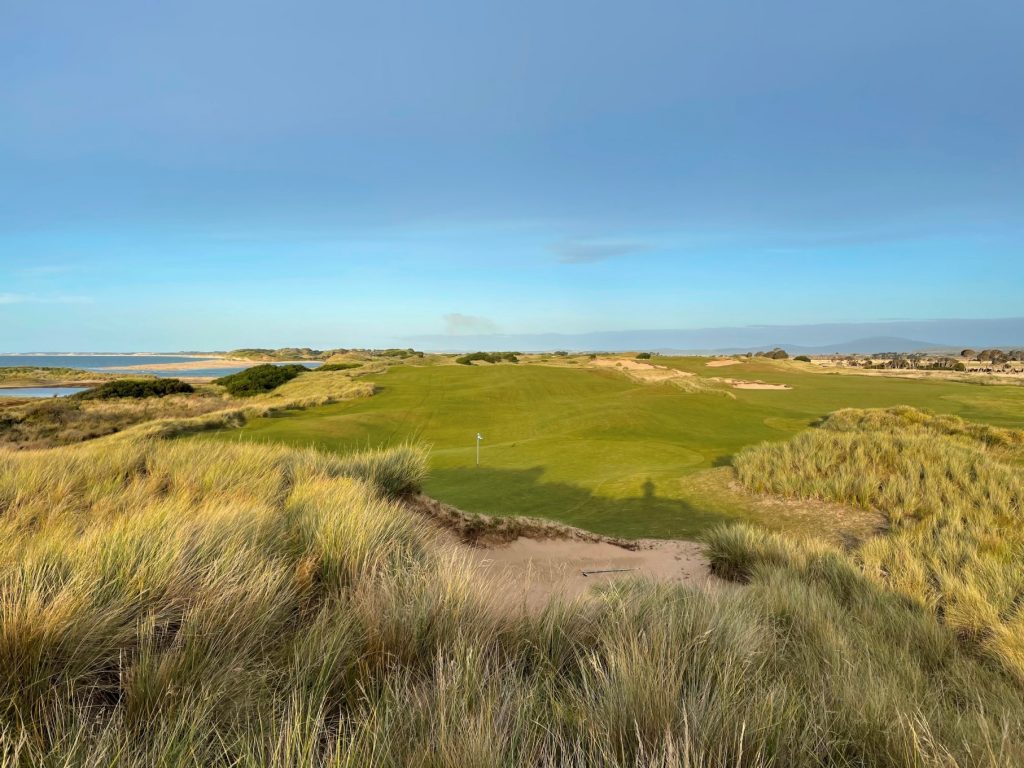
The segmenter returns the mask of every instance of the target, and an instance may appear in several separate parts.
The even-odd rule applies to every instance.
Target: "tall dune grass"
[[[854,555],[868,577],[930,609],[965,640],[1024,680],[1024,469],[1013,459],[1018,446],[1024,445],[1024,432],[971,424],[958,419],[902,408],[882,411],[841,411],[828,418],[819,429],[809,430],[784,443],[763,444],[743,450],[734,460],[741,481],[752,490],[794,497],[838,501],[881,511],[888,518],[888,531],[865,542]]]
[[[733,531],[728,534],[751,561],[735,571],[749,586],[715,591],[631,581],[574,602],[555,601],[540,613],[514,612],[487,592],[427,523],[391,498],[418,484],[425,456],[413,447],[348,457],[248,444],[126,439],[44,451],[0,452],[0,764],[60,766],[630,766],[1004,766],[1024,763],[1021,683],[964,650],[933,613],[886,590],[832,549]],[[758,560],[758,546],[776,553]]]

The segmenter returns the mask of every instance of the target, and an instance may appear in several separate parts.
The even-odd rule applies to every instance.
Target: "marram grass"
[[[1024,681],[1024,469],[1018,460],[1024,432],[973,424],[951,416],[939,416],[908,408],[874,411],[839,411],[821,425],[784,443],[763,444],[743,450],[734,461],[741,481],[752,490],[792,497],[842,502],[883,512],[888,522],[888,531],[865,542],[854,555],[867,577],[935,612],[949,628]]]
[[[426,455],[413,447],[341,458],[312,451],[238,444],[123,439],[47,451],[0,452],[0,764],[14,766],[460,766],[755,766],[1010,766],[1024,763],[1021,683],[966,647],[931,611],[886,589],[837,550],[738,529],[721,532],[714,547],[734,554],[734,572],[747,586],[709,590],[629,581],[577,601],[556,601],[538,614],[510,610],[490,595],[432,529],[399,501],[422,480]]]

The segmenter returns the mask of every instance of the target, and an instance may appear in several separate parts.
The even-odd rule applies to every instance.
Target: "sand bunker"
[[[702,545],[691,541],[614,539],[550,520],[522,517],[495,517],[467,512],[423,495],[405,500],[409,510],[431,521],[456,553],[465,559],[499,604],[537,610],[556,597],[570,599],[580,596],[593,586],[624,578],[638,577],[683,584],[723,586],[728,583],[713,576]]]
[[[542,607],[553,597],[572,598],[580,596],[592,587],[623,578],[642,577],[662,581],[703,586],[725,583],[712,575],[702,545],[685,541],[640,540],[636,550],[628,550],[611,543],[560,539],[535,540],[521,537],[508,544],[490,547],[464,549],[471,563],[498,600],[535,609]]]
[[[732,381],[731,386],[736,389],[751,390],[789,390],[792,388],[788,385],[782,384],[772,384],[760,382],[740,381]]]
[[[718,360],[713,360],[706,363],[706,366],[714,368],[735,365],[740,364],[741,361],[732,359],[716,359]]]
[[[621,371],[635,380],[646,383],[654,383],[693,378],[695,374],[688,372],[655,365],[627,358],[597,358],[589,363],[592,367],[616,369]]]

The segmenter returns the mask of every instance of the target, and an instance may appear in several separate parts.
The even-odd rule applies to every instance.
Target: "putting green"
[[[373,378],[380,390],[371,398],[251,421],[240,431],[215,434],[215,438],[275,441],[345,451],[412,440],[432,445],[432,472],[425,489],[430,495],[472,512],[545,516],[599,532],[632,537],[690,537],[716,522],[747,518],[773,525],[729,484],[729,470],[718,469],[746,444],[787,438],[830,411],[844,407],[876,407],[905,404],[1008,426],[1024,426],[1024,388],[820,373],[758,361],[709,370],[699,358],[662,358],[658,362],[703,375],[754,379],[790,385],[790,390],[736,390],[734,399],[720,393],[690,394],[671,384],[638,384],[615,370],[533,365],[463,366],[397,366]],[[475,467],[475,434],[482,432],[481,467]]]

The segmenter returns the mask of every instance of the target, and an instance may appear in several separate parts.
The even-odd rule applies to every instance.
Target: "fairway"
[[[688,393],[671,384],[638,384],[615,370],[535,365],[463,366],[459,365],[397,366],[372,378],[379,390],[373,397],[251,421],[241,430],[214,433],[214,439],[273,441],[343,451],[415,440],[432,446],[432,469],[424,490],[431,496],[472,512],[542,516],[602,533],[632,537],[692,537],[718,521],[751,520],[782,528],[785,523],[766,514],[731,485],[730,457],[743,446],[762,441],[786,439],[829,412],[844,407],[878,407],[905,404],[1005,426],[1024,426],[1024,388],[809,372],[798,364],[784,365],[755,360],[723,369],[707,369],[704,358],[660,358],[657,362],[708,376],[725,376],[788,384],[792,390],[734,390],[734,398],[722,393]],[[480,468],[475,466],[475,434],[483,433]]]

